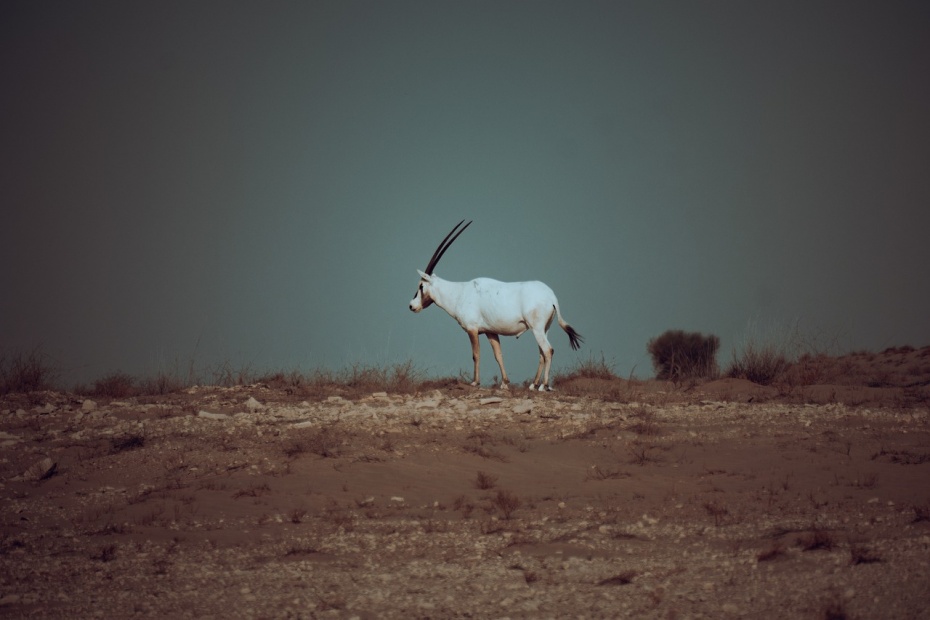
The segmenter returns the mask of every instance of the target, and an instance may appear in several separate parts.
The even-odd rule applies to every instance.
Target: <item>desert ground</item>
[[[173,393],[116,398],[57,391],[6,394],[0,400],[0,616],[14,618],[152,617],[243,618],[929,618],[930,593],[930,347],[810,361],[779,385],[761,386],[742,379],[679,383],[568,375],[549,393],[471,387],[450,381],[402,393],[341,389],[309,392],[274,381],[231,387],[190,387]]]

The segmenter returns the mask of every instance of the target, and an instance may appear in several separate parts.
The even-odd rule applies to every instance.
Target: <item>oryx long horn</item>
[[[446,236],[436,249],[425,270],[426,273],[431,275],[436,265],[448,248],[457,238],[473,221],[469,221],[463,228],[459,229],[464,221],[462,219]]]

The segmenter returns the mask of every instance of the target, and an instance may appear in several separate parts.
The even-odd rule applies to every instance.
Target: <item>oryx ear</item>
[[[418,269],[417,268],[417,272],[424,281],[430,282],[432,278],[432,276]]]

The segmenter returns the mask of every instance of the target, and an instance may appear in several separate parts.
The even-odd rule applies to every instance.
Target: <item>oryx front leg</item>
[[[502,380],[500,388],[504,389],[508,388],[509,381],[504,366],[502,355],[500,340],[498,334],[488,333],[486,335],[490,343],[496,360],[500,368]]]
[[[480,363],[480,352],[479,333],[476,331],[468,331],[472,349],[472,354],[474,365],[474,379],[471,385],[476,387],[480,385],[480,373],[479,369]]]

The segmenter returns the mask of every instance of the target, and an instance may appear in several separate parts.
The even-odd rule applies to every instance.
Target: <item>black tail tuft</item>
[[[569,336],[571,348],[578,351],[584,338],[569,325],[565,325],[564,329]]]

